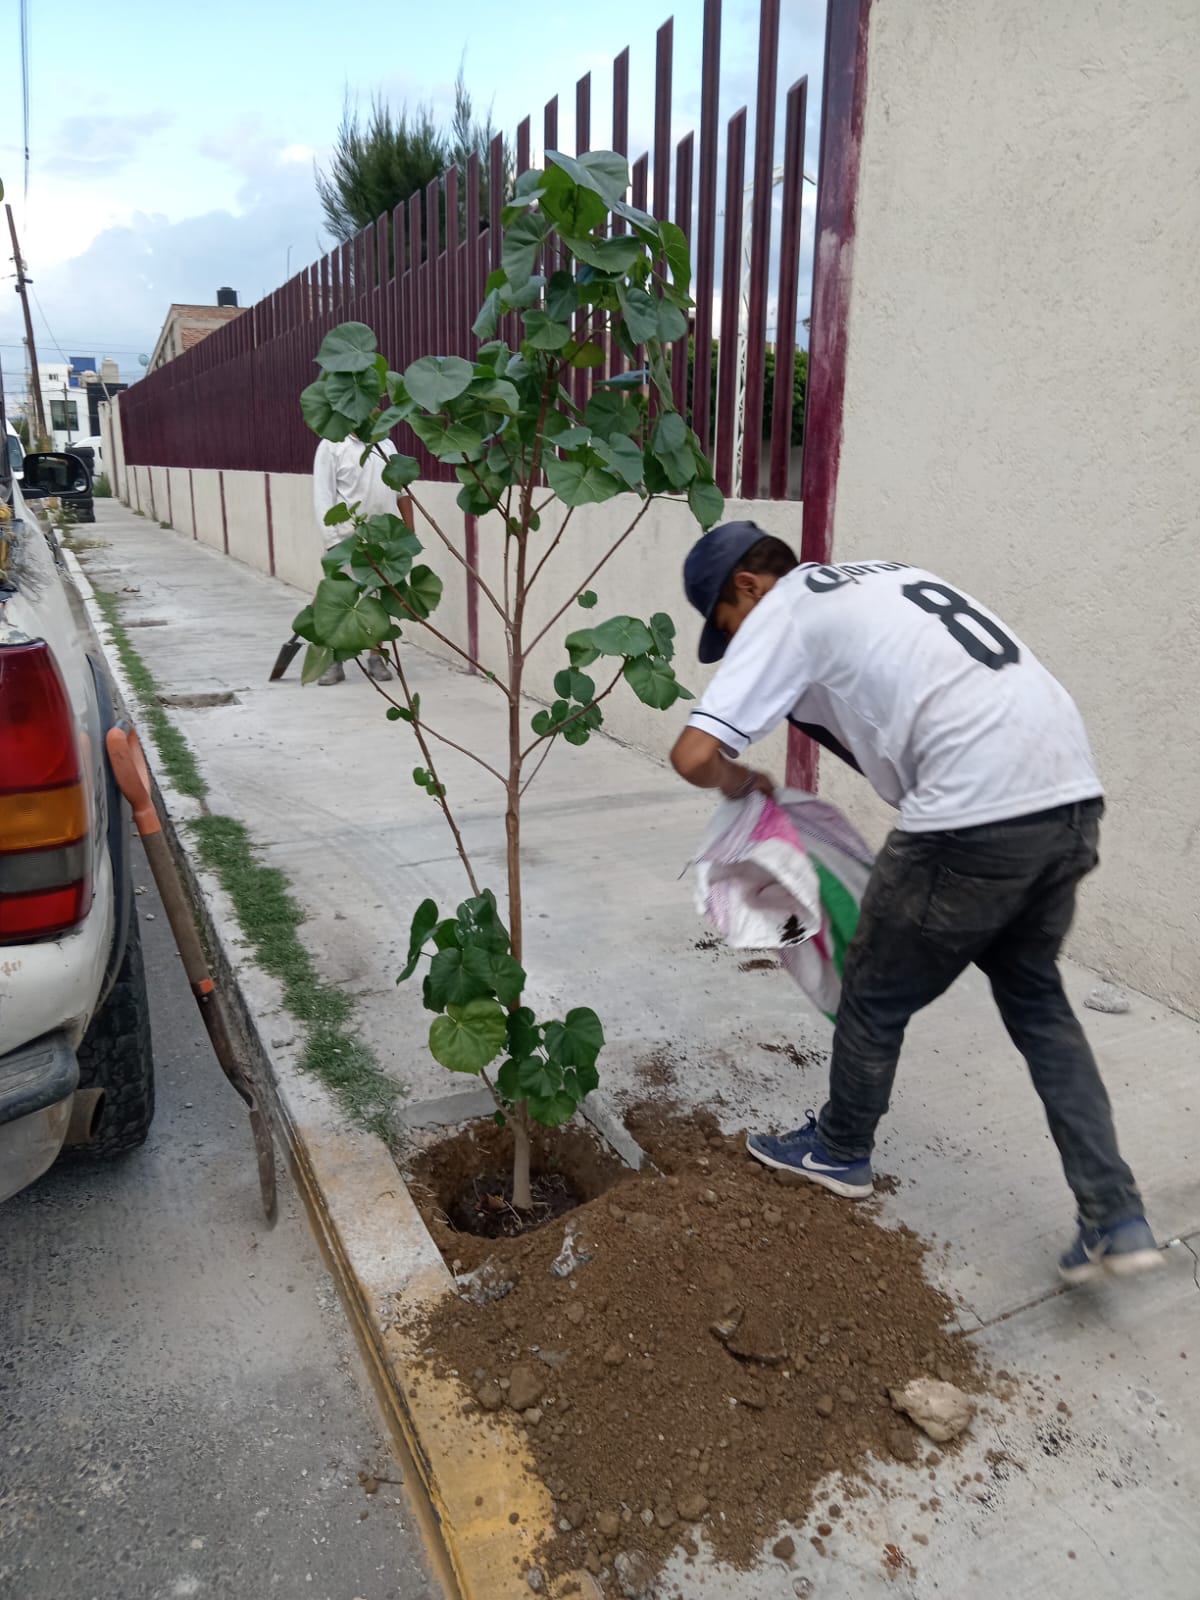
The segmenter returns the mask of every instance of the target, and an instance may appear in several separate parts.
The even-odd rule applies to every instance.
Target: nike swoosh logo
[[[830,1173],[844,1170],[844,1164],[828,1165],[818,1162],[809,1151],[803,1156],[801,1165],[805,1170]]]

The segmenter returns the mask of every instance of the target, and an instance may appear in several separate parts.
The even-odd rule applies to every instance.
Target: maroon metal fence
[[[486,170],[477,156],[430,184],[424,207],[416,194],[198,344],[128,389],[119,402],[128,464],[289,472],[309,471],[315,444],[299,412],[298,395],[314,376],[313,356],[328,329],[350,319],[370,324],[390,362],[399,369],[426,353],[473,355],[472,325],[487,275],[500,260],[504,146],[499,136],[492,141]],[[743,207],[747,112],[737,109],[725,128],[725,206],[718,211],[721,0],[705,0],[699,140],[690,132],[672,147],[673,18],[657,30],[653,148],[632,161],[632,203],[679,222],[691,244],[694,273],[694,362],[685,337],[671,351],[673,393],[680,409],[687,410],[725,492],[779,498],[799,494],[792,439],[793,377],[799,287],[807,77],[800,77],[787,91],[783,171],[774,168],[780,0],[761,0],[748,275],[744,273]],[[613,61],[613,148],[629,154],[629,50]],[[576,154],[591,148],[592,84],[588,73],[575,86]],[[763,436],[768,310],[774,289],[776,335],[769,441]],[[435,460],[402,426],[396,444],[420,459],[425,477],[452,480],[454,470]],[[722,262],[715,417],[711,389],[718,233]],[[620,353],[612,349],[606,367],[576,373],[577,398],[583,401],[596,379],[621,369]],[[773,262],[771,237],[773,188],[782,182],[782,236]],[[525,118],[515,137],[518,172],[531,162],[531,122]],[[558,147],[558,98],[543,110],[544,147]],[[762,463],[764,443],[770,468],[768,488]]]

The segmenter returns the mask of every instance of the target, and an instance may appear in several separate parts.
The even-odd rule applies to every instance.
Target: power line
[[[20,0],[20,36],[23,112],[24,172],[24,198],[27,205],[28,197],[30,166],[30,129],[31,107],[29,53],[29,33],[28,0]]]

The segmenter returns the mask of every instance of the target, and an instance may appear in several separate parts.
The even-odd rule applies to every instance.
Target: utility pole
[[[28,281],[20,252],[11,204],[5,204],[12,247],[12,257],[16,270],[16,292],[21,296],[26,333],[26,340],[31,366],[31,395],[34,415],[40,435],[44,437],[47,433],[30,308],[26,286]]]

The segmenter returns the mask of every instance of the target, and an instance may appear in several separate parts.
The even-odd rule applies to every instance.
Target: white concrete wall
[[[155,521],[164,522],[168,519],[167,467],[151,466],[144,470],[148,473],[149,484],[147,496],[143,503],[143,508]]]
[[[1200,557],[1195,525],[1200,498],[1200,302],[1195,289],[1200,247],[1200,11],[1198,0],[1093,0],[1085,6],[1032,0],[890,0],[871,8],[866,102],[849,320],[844,429],[834,525],[835,558],[894,557],[929,566],[999,611],[1064,681],[1082,705],[1109,794],[1104,867],[1088,891],[1074,946],[1081,959],[1200,1012],[1200,704],[1196,692]],[[862,795],[828,759],[822,773],[834,798]]]
[[[269,549],[264,476],[261,472],[239,471],[224,471],[225,507],[229,555],[262,572],[270,572]]]
[[[223,526],[219,471],[206,469],[193,469],[193,484],[196,513],[195,537],[215,550],[224,552],[225,545]]]
[[[306,592],[314,588],[321,575],[320,560],[324,547],[322,531],[317,524],[313,506],[312,478],[307,474],[272,474],[270,480],[276,575]]]
[[[195,537],[190,477],[190,468],[169,468],[168,475],[171,498],[172,524],[178,531],[190,537]]]

